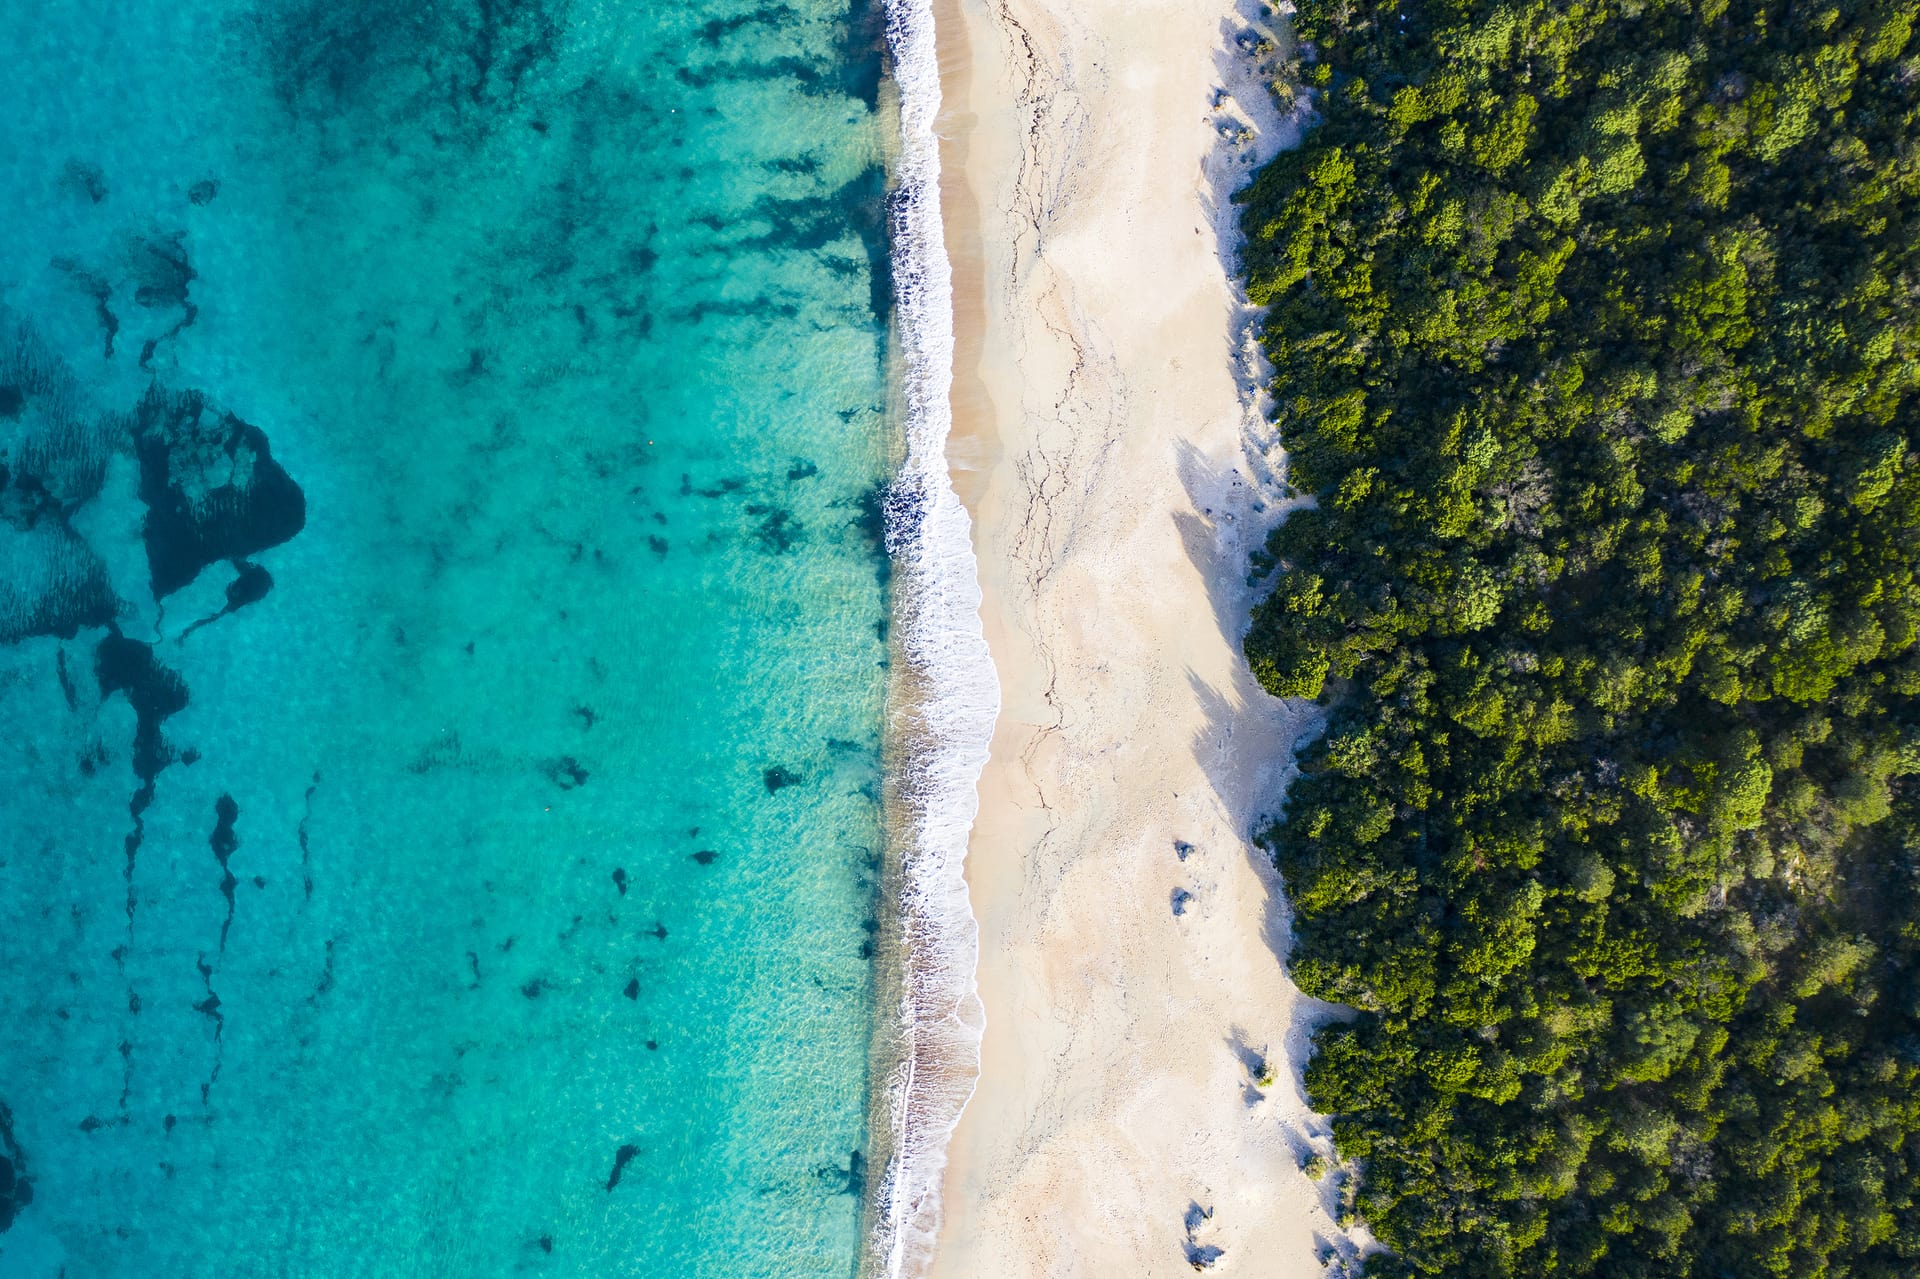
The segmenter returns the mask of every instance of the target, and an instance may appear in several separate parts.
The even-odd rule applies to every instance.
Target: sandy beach
[[[1353,1252],[1334,1220],[1333,1181],[1311,1182],[1299,1167],[1311,1151],[1331,1152],[1329,1127],[1304,1107],[1299,1072],[1315,1017],[1282,972],[1286,920],[1277,877],[1247,834],[1281,796],[1290,745],[1310,719],[1261,693],[1239,657],[1248,550],[1277,518],[1273,450],[1245,393],[1244,324],[1221,256],[1233,226],[1225,195],[1291,135],[1236,43],[1250,21],[1222,0],[944,0],[935,6],[942,65],[942,197],[958,319],[951,467],[975,523],[985,627],[1003,694],[966,871],[982,947],[977,982],[987,1021],[979,1086],[952,1139],[934,1276],[1146,1276],[1183,1274],[1197,1255],[1225,1274],[1320,1275],[1325,1256]]]

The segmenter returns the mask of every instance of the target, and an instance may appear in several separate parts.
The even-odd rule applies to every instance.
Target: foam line
[[[885,1279],[910,1279],[925,1272],[939,1228],[941,1183],[951,1134],[978,1080],[984,1016],[975,985],[979,938],[962,871],[978,803],[977,786],[999,710],[999,687],[980,620],[981,594],[969,516],[951,482],[947,461],[954,348],[952,280],[940,210],[940,158],[935,126],[942,102],[931,0],[887,0],[887,34],[900,102],[900,150],[890,216],[905,400],[906,458],[886,501],[888,549],[895,562],[895,613],[912,693],[912,730],[894,786],[902,814],[899,863],[900,983],[896,1049],[885,1082],[891,1149],[876,1196],[873,1256]]]

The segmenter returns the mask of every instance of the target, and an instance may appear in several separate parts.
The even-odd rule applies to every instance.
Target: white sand
[[[976,523],[986,631],[1004,689],[967,875],[982,934],[979,988],[988,1021],[979,1087],[953,1138],[934,1275],[962,1279],[1056,1276],[1137,1277],[1188,1274],[1187,1246],[1221,1248],[1215,1274],[1322,1275],[1321,1254],[1354,1252],[1333,1221],[1333,1190],[1298,1170],[1309,1151],[1331,1152],[1328,1125],[1304,1107],[1299,1073],[1318,1006],[1300,996],[1281,970],[1286,921],[1277,877],[1246,835],[1281,797],[1293,740],[1311,719],[1260,692],[1240,658],[1247,552],[1277,517],[1263,441],[1239,379],[1245,323],[1219,256],[1233,224],[1224,194],[1290,134],[1258,86],[1216,110],[1214,87],[1249,70],[1229,42],[1248,26],[1226,0],[946,0],[938,15],[946,100],[943,197],[960,329],[951,463]],[[1267,1054],[1279,1077],[1263,1094],[1251,1086],[1250,1063]],[[1251,144],[1223,136],[1223,120],[1261,123]],[[1213,1212],[1188,1233],[1192,1207]]]

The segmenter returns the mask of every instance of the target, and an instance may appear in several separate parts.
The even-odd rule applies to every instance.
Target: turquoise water
[[[562,3],[558,0],[64,0],[0,19],[0,466],[0,1102],[6,1106],[0,1275],[848,1276],[856,1266],[863,1190],[887,600],[872,513],[889,466],[878,26],[845,0]]]

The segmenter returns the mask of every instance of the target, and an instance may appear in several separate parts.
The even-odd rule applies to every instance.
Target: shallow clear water
[[[877,26],[846,0],[567,3],[535,0],[69,0],[0,19],[0,465],[0,1100],[11,1115],[4,1153],[32,1188],[0,1201],[0,1275],[849,1275],[859,1252],[886,611],[872,496],[888,471]]]

